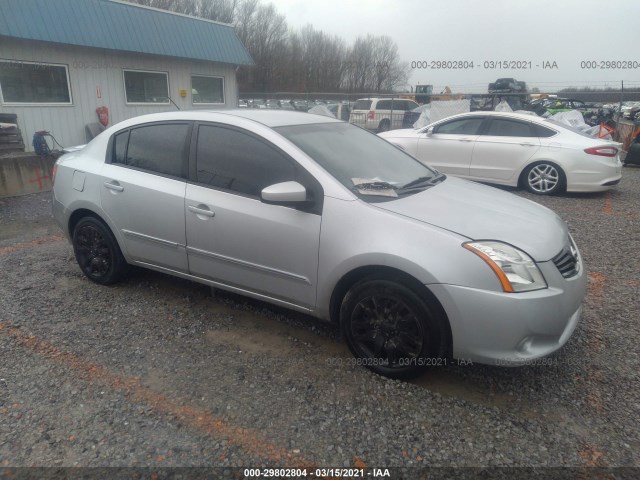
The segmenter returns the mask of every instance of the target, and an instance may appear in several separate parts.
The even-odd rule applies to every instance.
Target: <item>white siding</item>
[[[200,108],[205,109],[236,108],[237,102],[237,85],[234,65],[121,52],[4,38],[0,42],[0,59],[62,64],[68,65],[71,89],[72,106],[21,106],[0,104],[0,113],[16,113],[26,148],[32,151],[31,139],[35,131],[48,130],[64,147],[86,143],[85,125],[99,121],[95,109],[105,105],[109,110],[109,126],[129,118],[143,114],[175,110],[174,105],[126,105],[123,78],[123,69],[145,70],[168,72],[170,97],[183,110]],[[193,105],[191,95],[191,75],[208,75],[224,77],[225,105]],[[97,98],[96,87],[101,88],[102,98]],[[179,91],[185,89],[188,96],[180,97]]]

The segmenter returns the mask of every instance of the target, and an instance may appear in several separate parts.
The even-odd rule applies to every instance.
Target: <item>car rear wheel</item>
[[[390,123],[389,119],[383,119],[379,124],[378,128],[378,132],[385,132],[390,130]]]
[[[112,232],[102,221],[94,217],[83,217],[74,227],[72,241],[76,259],[83,273],[93,282],[104,285],[115,283],[126,273],[127,264]]]
[[[543,195],[551,195],[563,191],[565,179],[563,171],[556,165],[550,162],[538,162],[527,167],[523,174],[523,183],[527,190],[533,193]]]
[[[395,280],[374,276],[363,279],[352,287],[343,300],[340,315],[342,332],[359,365],[364,366],[381,375],[393,378],[412,378],[423,372],[426,366],[440,364],[446,350],[446,339],[441,319],[423,298],[411,289]]]

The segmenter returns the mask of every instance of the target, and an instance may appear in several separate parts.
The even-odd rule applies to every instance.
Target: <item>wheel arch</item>
[[[128,254],[125,248],[125,244],[122,239],[119,232],[109,220],[106,216],[98,212],[94,209],[88,208],[85,206],[80,206],[71,213],[67,225],[69,239],[73,238],[73,232],[78,222],[85,217],[93,217],[103,222],[113,235],[123,255],[127,261],[129,261]]]
[[[437,298],[430,289],[413,276],[399,269],[383,265],[369,265],[355,268],[342,276],[335,286],[331,295],[329,306],[329,317],[331,322],[337,325],[340,323],[340,310],[344,299],[349,290],[359,281],[367,277],[374,275],[379,275],[383,277],[397,282],[410,289],[425,300],[430,307],[434,309],[436,314],[443,320],[445,327],[447,354],[451,354],[452,350],[452,334],[449,319],[443,307]]]

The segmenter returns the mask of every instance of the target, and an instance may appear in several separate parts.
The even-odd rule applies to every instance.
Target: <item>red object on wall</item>
[[[109,112],[107,107],[106,106],[102,106],[95,109],[99,119],[99,121],[104,127],[107,127],[109,123]]]

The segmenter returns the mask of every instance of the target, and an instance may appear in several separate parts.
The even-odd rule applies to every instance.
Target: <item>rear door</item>
[[[431,133],[421,133],[418,143],[417,157],[422,161],[442,172],[462,176],[468,176],[473,152],[474,144],[481,126],[485,118],[484,116],[469,116],[442,122],[436,125]]]
[[[475,142],[470,170],[470,176],[476,178],[504,181],[513,180],[519,173],[529,160],[540,149],[540,142],[534,125],[527,121],[503,117],[490,117]]]
[[[101,172],[101,201],[103,209],[124,240],[124,247],[130,259],[182,272],[188,272],[186,247],[184,201],[188,168],[189,141],[192,124],[188,122],[164,122],[138,126],[116,133],[110,141],[106,161]]]

